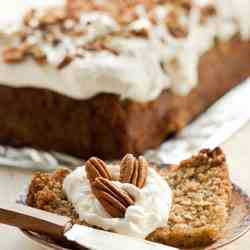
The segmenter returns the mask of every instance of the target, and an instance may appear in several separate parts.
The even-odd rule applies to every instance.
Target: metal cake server
[[[73,225],[70,218],[54,214],[41,210],[18,204],[13,204],[11,205],[0,205],[0,223],[9,225],[49,236],[58,242],[63,242],[65,246],[70,245],[72,249],[95,250],[125,250],[129,249],[146,250],[172,250],[177,249],[171,247],[135,238],[113,233],[95,229],[85,226],[77,225]]]

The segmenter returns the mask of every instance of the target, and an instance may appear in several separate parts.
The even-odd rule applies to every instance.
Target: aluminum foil
[[[164,142],[157,150],[150,150],[145,153],[145,156],[151,161],[159,163],[176,163],[190,156],[203,148],[212,148],[217,146],[224,142],[228,138],[236,131],[250,120],[250,79],[249,79],[232,90],[218,101],[205,112],[173,138]],[[74,167],[81,164],[81,160],[64,154],[53,152],[44,152],[29,148],[17,149],[10,147],[0,146],[0,165],[25,169],[52,171],[62,165],[70,167]]]

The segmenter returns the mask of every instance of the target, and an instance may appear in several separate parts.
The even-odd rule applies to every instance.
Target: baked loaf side
[[[29,186],[29,189],[26,200],[27,205],[40,209],[50,212],[70,217],[75,219],[77,216],[75,212],[71,203],[67,199],[65,194],[64,194],[62,185],[65,178],[70,172],[70,170],[65,168],[56,171],[51,174],[43,173],[36,173],[33,177]]]
[[[147,237],[148,240],[178,247],[198,247],[210,244],[222,236],[222,230],[228,218],[232,189],[226,164],[223,152],[219,149],[213,150],[203,150],[197,155],[188,160],[182,162],[181,165],[162,168],[156,168],[159,172],[168,182],[172,189],[174,196],[172,207],[167,227],[158,229]],[[73,219],[75,223],[85,223],[80,221],[75,211],[63,192],[62,185],[64,178],[70,172],[65,169],[61,169],[50,175],[43,173],[35,174],[31,182],[27,199],[27,204],[31,206],[51,212],[69,216]]]
[[[168,222],[167,228],[161,228],[152,233],[147,239],[178,247],[190,248],[208,245],[223,236],[222,230],[226,223],[228,218],[232,192],[232,188],[223,152],[218,147],[214,150],[203,150],[197,155],[188,160],[182,161],[179,166],[174,166],[162,170],[161,174],[165,176],[174,193],[174,199],[171,213]]]
[[[250,75],[250,44],[236,37],[228,42],[217,42],[216,46],[202,57],[199,66],[199,84],[186,96],[180,96],[166,90],[155,100],[151,102],[141,103],[129,100],[120,100],[120,96],[108,94],[101,94],[87,100],[76,100],[47,90],[32,88],[16,88],[0,85],[0,143],[17,146],[29,146],[41,148],[47,150],[54,150],[86,158],[96,155],[105,159],[110,158],[119,158],[128,152],[139,155],[147,149],[157,147],[167,136],[178,131],[199,114],[204,111],[214,102],[228,91]]]

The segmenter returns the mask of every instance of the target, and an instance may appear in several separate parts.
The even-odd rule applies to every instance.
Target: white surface
[[[123,183],[116,181],[119,179],[120,169],[118,165],[107,165],[114,181],[113,183],[131,195],[135,200],[135,204],[128,207],[125,214],[124,218],[113,218],[104,210],[102,206],[96,198],[91,189],[84,166],[78,168],[65,178],[63,187],[69,201],[71,201],[75,208],[81,220],[85,221],[89,224],[110,231],[140,238],[144,238],[156,229],[165,225],[169,215],[172,202],[172,192],[166,181],[152,169],[148,169],[148,176],[144,187],[140,189],[131,184]]]

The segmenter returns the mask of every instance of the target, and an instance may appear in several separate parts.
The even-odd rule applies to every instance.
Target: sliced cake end
[[[226,163],[224,154],[220,148],[212,150],[202,150],[195,156],[187,160],[183,161],[177,166],[173,166],[160,170],[161,175],[164,176],[173,190],[174,198],[172,209],[167,227],[160,228],[151,234],[147,239],[170,245],[188,248],[201,246],[210,244],[222,236],[222,230],[226,223],[228,217],[232,191],[232,186],[229,177],[228,169]]]

